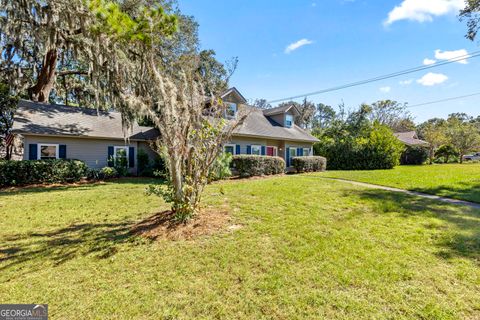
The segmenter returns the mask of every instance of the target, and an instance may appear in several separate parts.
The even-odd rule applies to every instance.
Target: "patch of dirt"
[[[1,187],[0,188],[1,191],[13,191],[11,192],[22,190],[37,188],[51,189],[55,188],[66,187],[76,187],[84,185],[88,185],[105,184],[105,182],[103,181],[81,180],[77,182],[67,183],[62,183],[40,184],[33,184],[21,186]]]
[[[227,210],[219,210],[210,209],[202,211],[191,220],[186,223],[179,223],[174,220],[172,211],[164,211],[147,218],[133,226],[132,231],[133,234],[141,236],[150,240],[158,240],[162,239],[173,240],[192,240],[201,236],[210,235],[226,230],[231,220],[230,216]],[[231,228],[227,230],[233,231]]]

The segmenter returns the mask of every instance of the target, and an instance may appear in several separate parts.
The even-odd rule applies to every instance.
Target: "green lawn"
[[[253,180],[220,182],[207,187],[205,202],[210,207],[229,208],[233,220],[229,223],[243,226],[234,232],[229,230],[187,241],[151,241],[132,235],[129,231],[134,223],[167,207],[157,198],[144,196],[146,180],[127,180],[104,184],[54,189],[33,189],[0,193],[0,303],[48,303],[51,319],[306,319],[453,319],[480,318],[480,211],[391,192],[370,189],[308,175]]]
[[[403,166],[399,166],[391,170],[345,171],[330,171],[321,174],[321,176],[335,178],[339,178],[393,187],[443,196],[464,200],[480,203],[480,164],[447,164],[445,165]]]

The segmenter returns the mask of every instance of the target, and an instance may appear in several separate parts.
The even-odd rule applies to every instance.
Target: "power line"
[[[451,101],[461,99],[480,95],[480,92],[476,92],[478,93],[474,93],[466,95],[448,98],[443,99],[439,100],[422,103],[408,106],[405,108],[411,108],[429,105],[439,103]]]
[[[404,75],[425,70],[457,62],[468,59],[474,58],[480,56],[480,51],[476,51],[466,55],[461,56],[445,61],[436,63],[432,65],[422,66],[416,67],[393,73],[351,83],[343,85],[333,87],[317,91],[299,95],[270,101],[267,103],[275,103],[284,101],[289,100],[293,100],[297,99],[329,92],[336,91],[352,87],[366,84]]]

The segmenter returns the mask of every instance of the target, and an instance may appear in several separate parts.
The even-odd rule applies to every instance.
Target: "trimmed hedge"
[[[4,160],[0,160],[0,186],[10,186],[36,184],[47,183],[56,183],[73,182],[78,181],[87,175],[88,168],[84,161],[76,160],[26,160],[22,161]]]
[[[327,162],[326,158],[319,156],[302,156],[298,157],[293,157],[292,160],[292,166],[294,167],[297,172],[310,172],[325,171],[326,169]]]
[[[278,157],[265,156],[249,155],[234,155],[231,164],[233,171],[241,177],[246,177],[268,175],[280,174],[285,172],[285,162],[282,158]]]

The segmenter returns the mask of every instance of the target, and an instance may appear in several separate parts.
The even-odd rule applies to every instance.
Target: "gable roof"
[[[233,133],[234,136],[246,136],[259,137],[271,139],[280,139],[284,140],[308,142],[311,143],[318,142],[319,140],[303,129],[296,125],[293,125],[290,129],[282,126],[271,119],[265,116],[263,110],[252,106],[242,105],[241,108],[244,108],[247,115],[247,117],[242,125],[237,128]]]
[[[394,134],[400,141],[409,146],[427,146],[431,145],[428,142],[418,139],[417,135],[415,131],[411,131],[407,132],[403,132],[395,133]]]
[[[121,114],[117,112],[98,111],[94,109],[52,104],[46,104],[23,100],[20,100],[14,119],[12,132],[16,133],[46,135],[54,135],[105,138],[113,139],[148,140],[155,139],[158,135],[158,131],[151,127],[145,127],[134,124],[132,130],[126,131],[123,127]]]
[[[266,116],[271,116],[285,113],[293,109],[293,111],[297,114],[299,114],[299,112],[296,106],[292,104],[293,105],[286,105],[274,108],[266,109],[263,110],[263,114]]]
[[[159,134],[155,128],[136,125],[127,133],[123,127],[121,113],[101,111],[94,109],[61,105],[37,103],[32,101],[20,100],[15,116],[12,132],[21,134],[44,135],[52,135],[115,139],[146,140],[155,139]],[[315,143],[319,141],[305,130],[296,125],[289,128],[284,127],[267,117],[261,109],[240,103],[239,108],[248,114],[243,124],[233,132],[233,136],[244,136]]]
[[[243,95],[234,87],[232,87],[220,95],[220,98],[225,99],[223,98],[227,97],[232,94],[236,96],[240,103],[242,103],[246,104],[247,102],[247,101]]]

